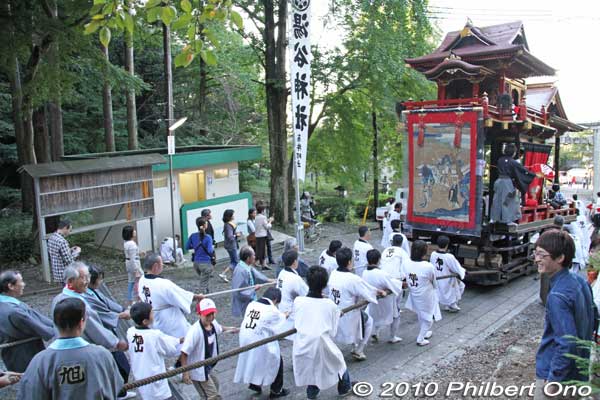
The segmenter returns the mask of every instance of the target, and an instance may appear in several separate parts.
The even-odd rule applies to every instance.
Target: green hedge
[[[34,240],[31,236],[32,218],[30,214],[14,213],[2,216],[2,224],[0,224],[0,260],[5,261],[24,261],[29,259],[33,253]]]
[[[13,205],[21,201],[21,190],[5,186],[0,186],[0,209]]]
[[[339,197],[316,197],[315,201],[316,203],[313,208],[318,217],[322,219],[325,222],[345,222],[352,218],[357,218],[360,220],[363,218],[365,206],[365,201],[355,200]],[[373,200],[371,196],[371,201],[368,213],[368,219],[373,219],[375,216],[375,207],[373,207]],[[387,196],[379,201],[380,206],[384,206]]]

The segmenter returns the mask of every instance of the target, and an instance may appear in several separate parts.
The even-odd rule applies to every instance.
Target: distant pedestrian
[[[592,291],[589,285],[582,277],[569,272],[575,253],[575,245],[573,240],[567,232],[555,230],[551,230],[542,234],[535,244],[534,259],[539,272],[547,274],[550,280],[550,289],[546,302],[546,315],[543,335],[536,356],[536,387],[535,400],[552,398],[545,395],[544,390],[546,385],[555,382],[564,382],[573,380],[586,381],[587,377],[577,368],[576,362],[570,355],[589,358],[589,349],[585,346],[578,345],[574,339],[591,341],[594,329],[594,317]],[[550,395],[557,389],[557,385],[547,385],[546,392]]]
[[[203,216],[196,219],[196,224],[198,231],[192,234],[189,238],[186,245],[186,250],[192,250],[193,252],[192,260],[194,269],[199,276],[200,291],[203,293],[209,293],[209,281],[213,271],[216,260],[213,245],[213,239],[210,235],[206,233],[207,222]]]
[[[270,270],[270,268],[266,265],[265,260],[267,256],[267,243],[269,239],[269,231],[272,227],[272,223],[274,220],[273,216],[267,218],[264,214],[266,207],[263,202],[258,202],[256,206],[257,212],[255,223],[256,232],[255,232],[257,244],[256,245],[256,257],[258,264],[262,270]]]
[[[137,237],[137,233],[133,226],[128,225],[124,227],[123,226],[122,235],[124,242],[125,264],[128,277],[128,287],[127,298],[130,305],[134,303],[134,298],[138,300],[137,291],[137,284],[143,273],[141,266],[139,249],[136,241]]]
[[[224,240],[224,246],[230,258],[230,265],[226,267],[224,271],[218,276],[226,282],[230,282],[227,276],[228,272],[234,270],[239,262],[238,251],[238,238],[242,235],[236,231],[237,225],[236,227],[234,216],[234,210],[228,209],[224,211],[222,220],[224,224],[223,230]]]
[[[207,224],[207,226],[205,230],[206,234],[210,235],[213,240],[213,246],[216,246],[215,234],[214,229],[211,223],[212,215],[211,210],[209,209],[203,209],[201,212],[201,217],[202,217],[206,220]]]
[[[247,305],[252,301],[257,300],[256,290],[256,286],[261,283],[274,282],[268,278],[254,267],[255,258],[255,254],[252,248],[248,246],[243,246],[240,252],[239,258],[241,259],[233,274],[232,281],[232,289],[247,288],[245,290],[232,293],[232,314],[235,318],[244,316]]]
[[[256,232],[255,221],[257,212],[255,208],[250,208],[248,212],[247,227],[247,243],[256,253]]]
[[[81,252],[81,248],[77,246],[69,247],[69,244],[66,238],[70,233],[72,229],[71,222],[68,220],[61,220],[58,224],[57,230],[48,237],[48,250],[54,281],[61,284],[64,282],[64,271],[66,267],[74,262]]]

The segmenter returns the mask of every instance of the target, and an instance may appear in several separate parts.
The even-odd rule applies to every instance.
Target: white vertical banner
[[[290,52],[291,68],[290,68],[292,104],[292,126],[294,137],[294,159],[296,178],[300,180],[305,180],[310,102],[310,73],[311,51],[310,44],[311,0],[291,0],[291,24],[289,46]]]

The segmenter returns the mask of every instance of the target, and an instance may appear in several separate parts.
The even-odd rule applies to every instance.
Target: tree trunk
[[[48,108],[50,124],[51,148],[51,156],[53,161],[60,161],[64,153],[64,136],[62,115],[61,92],[60,87],[53,91],[51,102],[48,103]],[[59,60],[59,51],[60,51],[58,43],[53,43],[49,50],[49,62],[53,69],[58,70],[60,69]],[[53,2],[51,6],[52,15],[55,20],[58,18],[57,3]]]
[[[372,110],[373,141],[372,149],[373,155],[373,186],[374,202],[373,209],[376,210],[379,204],[379,176],[378,153],[378,129],[377,125],[376,112]],[[376,217],[375,215],[375,221]]]
[[[33,115],[34,143],[36,158],[39,163],[47,163],[52,161],[50,150],[50,140],[46,115],[46,107],[42,106],[34,111]]]
[[[105,152],[116,152],[113,125],[112,99],[111,88],[106,71],[105,74],[103,89],[103,105],[104,121],[105,143]],[[110,63],[108,50],[109,49],[101,44],[101,48],[107,63]]]
[[[288,220],[288,181],[287,134],[286,130],[287,108],[286,67],[287,0],[262,0],[264,6],[265,20],[264,38],[266,50],[265,64],[266,86],[266,101],[268,117],[268,131],[269,137],[271,174],[270,183],[270,205],[271,213],[278,221],[283,223]],[[274,1],[277,1],[277,23],[275,23],[275,8]],[[277,38],[275,35],[277,29]]]
[[[168,127],[174,123],[173,93],[172,64],[171,51],[170,28],[168,25],[163,24],[163,57],[165,77],[166,91],[165,89],[167,107],[166,112],[166,134],[169,135]]]
[[[126,94],[127,114],[128,144],[128,150],[138,150],[138,135],[136,101],[135,92],[133,89],[129,89]],[[125,45],[125,62],[127,71],[132,77],[135,75],[134,64],[134,59],[133,36],[132,34],[126,31]]]
[[[202,126],[200,129],[200,134],[204,136],[209,132],[205,129],[206,123],[205,112],[206,114],[206,106],[208,91],[208,75],[207,66],[203,59],[200,56],[200,75],[198,103],[199,107],[198,109],[200,116],[200,121],[202,122]]]

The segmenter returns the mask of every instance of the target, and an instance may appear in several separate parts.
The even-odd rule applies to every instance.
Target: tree
[[[138,148],[137,114],[136,105],[135,90],[129,88],[126,93],[127,103],[127,118],[128,140],[128,150],[137,150]],[[126,29],[125,34],[125,64],[127,72],[133,77],[135,76],[134,59],[134,51],[133,30]],[[131,7],[131,2],[130,0],[125,3],[129,8],[128,13],[130,16],[133,11]],[[126,20],[130,21],[130,17]]]

